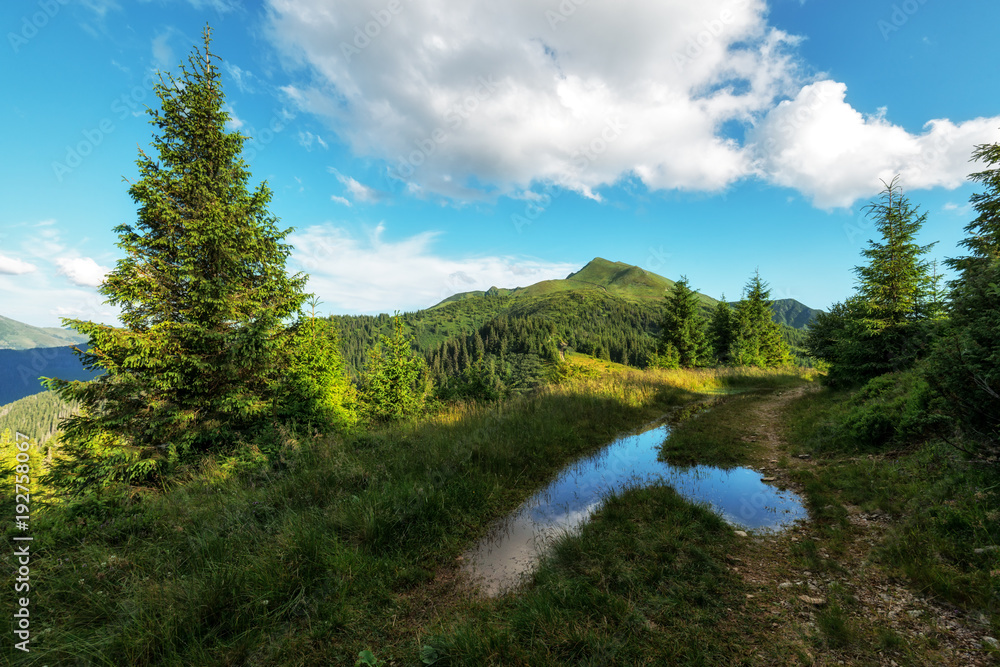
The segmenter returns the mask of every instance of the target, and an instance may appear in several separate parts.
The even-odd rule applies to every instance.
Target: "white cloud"
[[[151,43],[152,55],[157,67],[162,70],[168,70],[176,65],[173,51],[169,44],[169,40],[173,34],[174,30],[169,28],[155,36]]]
[[[331,200],[337,203],[350,207],[352,206],[352,203],[347,199],[343,197],[335,195],[331,195]]]
[[[298,141],[301,146],[311,151],[314,142],[324,149],[328,149],[328,146],[321,136],[312,133],[308,131],[300,131],[298,134]]]
[[[330,312],[389,312],[396,309],[411,310],[426,308],[457,292],[487,289],[492,286],[507,287],[523,286],[547,279],[562,278],[580,267],[574,264],[545,262],[521,258],[491,256],[460,259],[449,259],[435,255],[431,248],[436,232],[426,232],[396,241],[384,240],[385,227],[381,224],[364,239],[357,239],[343,229],[328,223],[293,232],[288,240],[295,247],[291,259],[293,265],[300,267],[312,276],[306,290],[316,293]]]
[[[254,76],[252,72],[245,70],[234,64],[227,62],[223,62],[223,67],[234,81],[241,92],[248,93],[254,92],[253,80]]]
[[[222,108],[228,115],[229,117],[226,123],[226,129],[230,131],[239,130],[245,126],[245,121],[238,117],[232,104],[227,104]]]
[[[963,184],[972,168],[969,159],[974,145],[1000,140],[1000,117],[972,119],[957,125],[946,119],[928,121],[921,134],[913,134],[887,120],[885,108],[875,115],[865,116],[846,103],[846,84],[825,80],[805,86],[794,99],[780,103],[751,134],[761,175],[772,182],[797,189],[822,208],[847,207],[860,198],[871,196],[882,189],[881,179],[887,181],[899,173],[905,191],[940,186],[953,189]]]
[[[197,10],[208,8],[214,9],[217,13],[222,14],[242,8],[241,3],[237,0],[187,0]]]
[[[340,172],[335,168],[329,166],[328,171],[336,176],[339,181],[343,184],[347,191],[356,201],[360,201],[366,203],[374,203],[380,201],[386,197],[385,193],[365,185],[353,178],[345,175]]]
[[[99,265],[90,257],[74,258],[64,257],[54,260],[59,268],[58,273],[66,276],[70,281],[79,286],[96,287],[102,283],[105,275],[110,269]]]
[[[905,188],[956,187],[964,181],[973,144],[996,140],[1000,118],[959,121],[932,119],[918,135],[890,122],[886,112],[864,115],[847,104],[845,83],[809,79],[795,49],[800,39],[770,26],[766,0],[623,0],[613,3],[531,0],[405,3],[392,15],[383,0],[361,0],[329,9],[327,0],[269,0],[269,36],[285,55],[289,68],[301,68],[302,78],[283,90],[297,107],[322,117],[356,154],[383,159],[391,166],[389,177],[407,192],[467,199],[521,196],[551,182],[600,201],[599,188],[636,177],[648,188],[714,192],[752,176],[800,190],[822,208],[845,206],[880,189],[879,179],[901,174]],[[730,127],[750,128],[744,141]]]
[[[95,13],[99,19],[103,19],[110,10],[120,10],[121,8],[116,0],[81,0],[81,4]]]
[[[37,270],[37,266],[18,258],[10,257],[0,254],[0,274],[19,275],[31,273]]]
[[[356,153],[388,159],[404,177],[427,191],[460,198],[517,192],[540,182],[555,182],[594,198],[594,188],[635,173],[651,188],[718,190],[749,173],[751,165],[742,147],[721,135],[724,122],[747,120],[768,110],[777,95],[792,93],[796,67],[787,50],[798,40],[767,25],[765,0],[706,0],[697,4],[680,0],[625,0],[615,3],[562,4],[576,9],[564,17],[557,2],[472,0],[459,6],[442,1],[408,3],[384,26],[369,23],[386,5],[380,0],[346,3],[333,13],[322,0],[271,0],[271,36],[291,59],[305,66],[313,79],[284,89],[300,108],[324,116]]]

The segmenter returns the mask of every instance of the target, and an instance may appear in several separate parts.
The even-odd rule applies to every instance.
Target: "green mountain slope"
[[[8,429],[13,433],[23,433],[40,444],[44,443],[54,435],[58,429],[60,420],[71,415],[77,406],[63,401],[55,392],[43,391],[42,392],[25,397],[8,404],[0,406],[0,434]]]
[[[74,331],[55,328],[41,328],[28,325],[6,317],[0,316],[0,349],[22,350],[27,349],[55,347],[86,342],[87,338]]]
[[[674,285],[673,281],[635,266],[619,262],[613,262],[600,258],[595,258],[579,271],[570,274],[564,279],[542,281],[528,286],[509,289],[494,287],[487,291],[475,291],[456,294],[435,305],[431,309],[439,308],[451,303],[493,296],[532,297],[545,296],[562,292],[589,290],[594,290],[621,297],[627,300],[659,299]],[[705,295],[704,299],[715,302]]]
[[[620,362],[642,365],[655,345],[665,295],[675,282],[633,265],[596,258],[580,270],[570,274],[564,279],[543,281],[526,287],[504,288],[493,287],[486,291],[473,291],[456,294],[427,309],[402,315],[404,323],[420,352],[428,355],[445,341],[469,336],[496,317],[541,318],[552,323],[561,342],[575,350]],[[356,373],[364,364],[366,351],[378,340],[379,333],[388,333],[391,319],[388,315],[374,316],[333,316],[341,331],[342,347],[348,367]],[[788,327],[801,328],[817,312],[791,299],[775,302],[775,320]],[[718,302],[708,295],[698,294],[706,316]],[[785,335],[797,344],[800,332],[789,331]]]
[[[807,307],[796,300],[792,299],[781,299],[774,302],[772,308],[774,314],[773,319],[777,322],[796,329],[803,329],[808,326],[813,319],[823,311]]]

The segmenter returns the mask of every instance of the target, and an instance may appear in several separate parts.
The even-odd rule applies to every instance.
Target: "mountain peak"
[[[631,265],[621,262],[613,262],[600,257],[595,257],[582,268],[578,271],[569,274],[566,279],[584,279],[585,276],[609,276],[623,269],[631,268]]]

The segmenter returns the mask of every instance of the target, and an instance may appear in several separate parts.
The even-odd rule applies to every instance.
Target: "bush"
[[[871,380],[861,388],[849,402],[849,409],[841,424],[852,440],[863,449],[881,449],[891,445],[925,440],[938,432],[943,422],[936,409],[939,400],[918,369],[881,375]]]

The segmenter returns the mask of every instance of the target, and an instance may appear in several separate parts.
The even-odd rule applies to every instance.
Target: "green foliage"
[[[106,374],[88,384],[53,380],[50,385],[68,399],[79,400],[86,409],[63,424],[64,439],[79,453],[95,458],[110,456],[109,470],[100,476],[134,481],[162,473],[163,465],[191,460],[205,452],[239,447],[273,420],[275,391],[281,374],[282,350],[289,338],[282,321],[298,312],[303,301],[304,275],[287,276],[284,263],[292,249],[282,241],[290,230],[280,231],[267,207],[272,195],[265,183],[248,192],[249,171],[240,154],[246,137],[226,131],[227,114],[215,55],[209,50],[210,34],[206,28],[203,50],[196,48],[178,77],[161,78],[154,88],[162,109],[150,109],[157,159],[140,150],[138,164],[140,177],[128,191],[139,207],[137,224],[116,227],[123,257],[99,289],[109,303],[120,306],[123,329],[74,319],[65,322],[90,338],[90,348],[80,356],[86,368],[107,370]]]
[[[669,357],[676,356],[678,365],[685,368],[691,368],[703,365],[708,361],[709,351],[706,340],[705,321],[701,314],[698,296],[689,286],[689,280],[683,275],[673,286],[666,298],[666,304],[660,339],[660,354]]]
[[[724,293],[713,311],[709,331],[710,341],[718,362],[722,364],[728,363],[731,359],[730,351],[733,341],[734,318],[732,309],[725,299]]]
[[[996,628],[1000,618],[994,572],[1000,565],[1000,558],[994,550],[1000,539],[1000,518],[995,469],[966,462],[953,447],[929,435],[940,427],[933,421],[936,408],[925,403],[929,391],[920,365],[913,369],[874,379],[861,390],[812,392],[791,403],[788,417],[794,450],[823,458],[823,463],[800,475],[814,518],[829,537],[840,530],[853,531],[848,522],[832,523],[822,515],[833,504],[851,504],[865,513],[877,511],[889,515],[884,534],[875,544],[870,561],[885,567],[889,574],[908,581],[913,588],[966,608],[974,616],[983,612]],[[894,447],[892,452],[881,452],[888,446]],[[819,546],[831,551],[833,544]],[[849,544],[857,538],[847,534]]]
[[[356,424],[356,389],[346,376],[340,352],[338,331],[332,320],[316,318],[314,314],[301,320],[292,328],[288,346],[284,351],[287,356],[282,389],[276,402],[280,421],[297,423],[322,432],[343,431]]]
[[[771,368],[791,363],[790,349],[783,337],[779,325],[773,320],[771,308],[770,293],[767,284],[760,279],[759,272],[755,273],[745,286],[743,297],[732,313],[732,343],[730,347],[730,359],[735,365]]]
[[[38,497],[45,487],[42,480],[51,463],[51,456],[45,453],[52,451],[45,448],[33,437],[22,437],[30,434],[7,428],[0,429],[0,473],[3,477],[0,481],[0,496],[5,510],[13,510],[13,505],[7,506],[9,501],[13,501],[16,496],[16,483],[28,488],[30,495]],[[9,511],[7,516],[13,516],[15,512]]]
[[[403,420],[417,415],[422,411],[427,391],[426,374],[426,365],[423,359],[415,354],[410,340],[405,334],[401,318],[397,314],[393,322],[393,332],[391,336],[383,335],[379,343],[370,351],[367,364],[360,380],[359,394],[362,412],[368,420],[375,422],[389,422]]]
[[[681,368],[681,358],[679,353],[672,343],[667,343],[662,350],[651,357],[649,365],[652,368],[671,370]]]
[[[444,399],[467,399],[488,401],[534,389],[557,376],[560,356],[553,323],[535,317],[504,316],[492,320],[470,335],[447,340],[426,356],[437,387],[437,397]]]
[[[919,213],[903,194],[897,177],[885,185],[880,200],[869,205],[867,210],[881,236],[881,241],[872,240],[862,254],[869,262],[854,269],[859,279],[857,293],[842,304],[835,305],[828,316],[819,316],[812,327],[807,346],[812,354],[830,364],[829,381],[835,385],[859,384],[885,373],[907,369],[925,353],[932,330],[932,320],[940,318],[941,302],[936,271],[931,275],[929,263],[920,259],[934,244],[920,246],[913,241],[928,215]]]
[[[934,409],[938,404],[929,385],[919,371],[909,371],[886,374],[872,379],[857,392],[848,403],[849,409],[842,422],[842,426],[860,449],[883,449],[889,446],[909,445],[926,439],[939,430],[942,421]]]
[[[1000,166],[1000,143],[977,146],[972,158],[985,164],[987,169],[971,175],[970,179],[982,185],[985,191],[973,195],[970,200],[978,215],[965,229],[967,236],[960,244],[970,251],[970,255],[946,261],[960,275],[951,285],[949,321],[937,342],[928,369],[928,378],[947,399],[950,412],[961,432],[981,450],[980,455],[1000,455],[1000,313]]]
[[[7,429],[29,435],[41,445],[45,444],[56,435],[61,420],[66,418],[81,407],[77,402],[69,403],[61,399],[55,392],[43,391],[0,407],[0,431]]]

